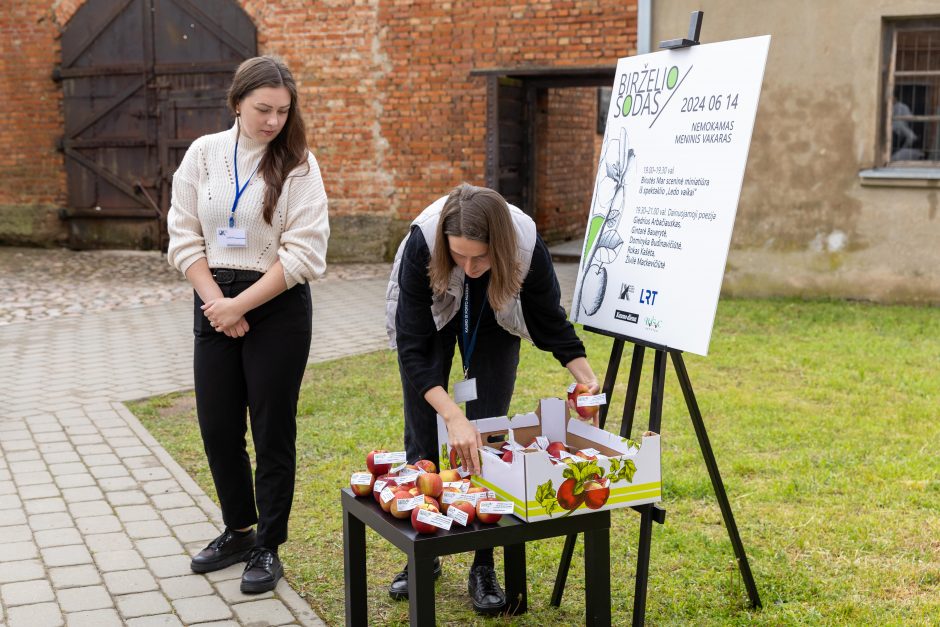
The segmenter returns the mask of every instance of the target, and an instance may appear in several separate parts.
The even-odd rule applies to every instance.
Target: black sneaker
[[[389,586],[388,591],[390,597],[395,600],[404,600],[408,598],[408,572],[406,564],[405,568],[396,575]],[[435,556],[433,572],[435,581],[441,576],[442,570],[441,559]]]
[[[210,542],[207,547],[191,559],[191,570],[196,573],[206,573],[216,571],[245,560],[254,545],[256,533],[253,529],[245,534],[238,534],[227,528],[222,534]]]
[[[489,565],[479,565],[471,568],[468,579],[468,589],[475,611],[480,614],[496,614],[501,612],[506,604],[506,597],[497,580],[494,567]]]
[[[241,579],[240,590],[244,593],[257,593],[266,592],[274,589],[278,581],[283,575],[283,568],[276,552],[264,547],[256,547],[251,552]]]

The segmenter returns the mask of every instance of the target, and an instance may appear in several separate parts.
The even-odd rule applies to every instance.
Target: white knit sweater
[[[167,217],[169,236],[168,262],[183,273],[197,260],[206,257],[210,268],[227,268],[266,271],[279,259],[282,263],[288,288],[317,278],[324,273],[329,230],[326,195],[317,163],[312,154],[285,180],[270,226],[263,220],[262,210],[265,182],[259,172],[254,174],[239,201],[235,214],[235,226],[246,231],[247,247],[223,247],[217,243],[217,228],[227,227],[236,192],[233,164],[237,125],[227,131],[200,137],[190,146],[173,178],[171,206]],[[262,157],[265,145],[241,134],[238,147],[238,164],[239,182],[243,185]]]

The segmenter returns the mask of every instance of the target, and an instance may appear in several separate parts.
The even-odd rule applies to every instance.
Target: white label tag
[[[377,480],[373,487],[373,491],[377,491],[381,493],[388,483],[387,481],[383,480]]]
[[[598,406],[606,404],[606,393],[602,393],[597,395],[581,395],[577,397],[576,404],[579,407],[594,406]]]
[[[468,514],[459,508],[454,507],[450,507],[447,512],[447,516],[453,519],[461,525],[465,527],[468,523]]]
[[[558,458],[561,459],[570,458],[575,456],[566,451],[562,450],[559,453]]]
[[[570,394],[573,392],[578,384],[577,385],[577,382],[570,384],[567,389],[567,393]]]
[[[463,492],[466,490],[465,483],[461,481],[456,482],[444,482],[443,485],[444,488],[455,488]]]
[[[454,399],[457,404],[475,400],[478,398],[477,393],[476,378],[471,378],[455,383],[454,388]]]
[[[475,505],[480,499],[489,497],[486,492],[478,492],[476,493],[472,493],[464,494],[461,500],[465,500],[474,504]]]
[[[547,449],[549,442],[548,438],[541,436],[536,436],[535,440],[538,447],[543,450]]]
[[[387,503],[394,498],[394,492],[390,489],[386,487],[380,492],[380,497],[383,503]]]
[[[406,456],[406,452],[402,451],[400,452],[392,452],[378,453],[374,455],[374,464],[397,464],[406,463],[407,458]]]
[[[413,474],[409,475],[401,475],[392,479],[398,485],[410,483],[414,483],[416,475]]]
[[[450,530],[453,520],[452,518],[431,511],[426,509],[420,509],[416,517],[419,522],[423,522],[442,529]]]
[[[407,464],[403,463],[401,464],[393,467],[389,470],[389,474],[392,474],[399,473],[405,468]]]
[[[443,492],[441,498],[441,504],[450,504],[458,500],[464,500],[464,495],[459,492]]]
[[[424,495],[419,496],[407,499],[396,499],[396,506],[399,511],[409,511],[413,509],[424,502]]]
[[[418,475],[425,473],[425,471],[419,468],[410,468],[404,467],[400,472],[401,477],[415,477]]]
[[[371,473],[365,472],[356,472],[351,475],[350,481],[351,485],[370,485],[372,482],[372,477]]]
[[[479,513],[508,514],[512,514],[514,510],[514,505],[512,502],[502,501],[484,501],[479,504]]]
[[[243,248],[247,246],[247,241],[246,234],[244,229],[221,227],[217,229],[217,242],[220,246],[228,248]]]
[[[585,455],[592,456],[596,456],[601,455],[603,454],[599,451],[593,448],[585,448],[578,451],[581,453]]]
[[[487,493],[488,498],[496,498],[496,494],[493,490],[489,490]]]

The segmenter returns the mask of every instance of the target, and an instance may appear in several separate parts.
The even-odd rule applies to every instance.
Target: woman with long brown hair
[[[296,405],[311,340],[312,311],[309,282],[324,273],[328,235],[327,199],[316,160],[307,148],[304,123],[299,110],[296,84],[284,62],[266,55],[244,61],[237,70],[227,96],[236,121],[230,130],[197,138],[189,148],[173,179],[171,207],[168,216],[169,262],[185,275],[194,288],[194,376],[198,422],[222,511],[226,530],[191,560],[191,570],[204,574],[247,559],[241,583],[242,592],[255,593],[273,589],[284,572],[276,551],[286,539],[295,479]],[[257,463],[252,486],[252,469],[246,448],[247,414],[250,422]]]
[[[549,352],[594,394],[598,391],[597,379],[586,358],[585,349],[560,304],[560,290],[550,256],[531,219],[493,190],[463,184],[425,209],[413,222],[409,233],[399,247],[387,292],[387,324],[392,345],[397,345],[404,402],[406,452],[410,461],[438,458],[436,415],[441,415],[446,422],[449,441],[474,475],[480,471],[477,449],[482,446],[480,434],[470,421],[508,413],[519,361],[520,338],[526,338],[542,350]],[[495,575],[492,549],[477,552],[467,581],[474,610],[486,614],[502,611],[506,599]],[[456,344],[462,356],[463,380],[456,384],[453,399],[447,389]],[[397,574],[388,590],[393,599],[407,599],[408,575],[406,569]],[[440,574],[440,561],[435,562],[435,574]],[[457,404],[466,401],[466,412]]]

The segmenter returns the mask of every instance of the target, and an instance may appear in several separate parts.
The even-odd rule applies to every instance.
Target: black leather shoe
[[[405,568],[396,575],[389,586],[388,591],[390,597],[395,600],[403,600],[408,598],[408,572],[406,564]],[[441,576],[442,570],[441,561],[439,557],[435,557],[433,572],[435,581]]]
[[[253,529],[244,535],[237,535],[227,528],[222,534],[210,542],[207,547],[191,559],[191,570],[196,573],[206,573],[216,571],[245,560],[254,545],[256,535]]]
[[[495,571],[493,566],[485,565],[479,565],[471,568],[468,579],[468,589],[475,611],[480,614],[496,614],[501,612],[506,604],[506,597],[497,580]]]
[[[283,568],[277,554],[270,549],[263,547],[257,547],[252,550],[241,579],[240,590],[244,593],[257,593],[266,592],[274,589],[278,581],[283,575]]]

